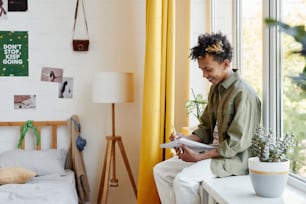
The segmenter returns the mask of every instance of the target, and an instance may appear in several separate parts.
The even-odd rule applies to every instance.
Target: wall
[[[190,49],[197,45],[198,40],[198,36],[205,33],[210,32],[209,24],[209,20],[206,19],[210,14],[210,6],[209,1],[195,0],[191,0],[191,4],[190,31]],[[189,61],[190,71],[190,75],[189,79],[190,81],[189,86],[194,90],[195,94],[202,93],[205,98],[207,96],[210,84],[203,76],[202,71],[198,68],[198,64],[196,60]],[[192,127],[198,125],[198,120],[194,117],[189,117],[189,125]],[[191,90],[189,90],[189,98],[193,98]]]
[[[197,44],[198,38],[199,35],[211,32],[221,32],[227,36],[231,42],[232,36],[232,31],[233,27],[232,22],[232,0],[220,0],[216,1],[200,0],[190,0],[191,4],[190,13],[191,13],[190,18],[190,45],[189,49],[193,47]],[[208,93],[211,84],[203,76],[202,71],[198,67],[198,62],[193,60],[189,62],[190,69],[189,72],[189,87],[193,89],[195,94],[202,93],[206,97]],[[195,117],[189,117],[189,126],[195,126],[199,123]],[[189,98],[193,98],[191,91],[189,89]]]
[[[83,151],[91,189],[91,203],[95,203],[97,189],[102,167],[105,147],[105,136],[111,135],[111,104],[93,104],[91,100],[91,84],[94,74],[99,71],[114,71],[133,72],[135,76],[135,97],[133,103],[116,105],[116,134],[123,136],[123,140],[132,170],[137,183],[139,152],[139,147],[141,132],[142,89],[145,40],[145,1],[141,0],[84,0],[89,29],[90,47],[88,52],[81,53],[73,52],[71,47],[72,29],[74,17],[75,0],[28,0],[28,12],[9,12],[7,20],[0,20],[0,31],[28,31],[29,37],[29,77],[0,77],[0,91],[2,96],[0,102],[0,121],[37,120],[65,120],[73,114],[79,114],[82,126],[82,134],[87,140],[87,146]],[[109,203],[124,204],[135,203],[133,192],[124,166],[117,147],[117,177],[119,181],[119,188],[110,188]],[[64,77],[73,77],[73,99],[58,99],[58,83],[40,82],[41,70],[43,66],[60,68],[64,69]],[[13,98],[14,94],[36,94],[36,109],[17,110],[13,108]],[[1,142],[6,139],[1,138]]]
[[[175,62],[175,73],[176,77],[175,86],[177,87],[175,91],[175,110],[174,121],[177,131],[181,131],[181,127],[188,126],[187,116],[185,110],[185,102],[189,96],[188,97],[189,87],[189,72],[188,65],[190,61],[188,57],[189,53],[189,24],[188,20],[189,18],[188,1],[177,1],[176,4],[176,47],[175,52],[176,57]]]

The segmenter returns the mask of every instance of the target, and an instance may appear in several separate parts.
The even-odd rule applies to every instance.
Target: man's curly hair
[[[215,34],[216,33],[208,34],[210,33],[202,34],[198,37],[198,45],[192,48],[191,49],[190,55],[189,57],[193,60],[195,60],[208,55],[212,56],[215,60],[219,62],[223,62],[226,58],[230,61],[232,60],[233,50],[230,44],[225,35],[222,35],[220,32]]]

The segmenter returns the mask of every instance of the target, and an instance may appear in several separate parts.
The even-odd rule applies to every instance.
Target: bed
[[[66,121],[22,121],[0,122],[0,203],[11,204],[74,204],[89,202],[89,188],[87,176],[81,151],[77,148],[76,143],[77,138],[80,137],[80,125],[78,116],[74,115]],[[3,139],[8,136],[16,141],[16,137],[18,141],[14,146],[4,144],[11,139]],[[63,140],[66,145],[59,145]],[[12,132],[18,135],[12,136]],[[20,137],[24,134],[24,138]],[[14,131],[10,132],[11,128]]]

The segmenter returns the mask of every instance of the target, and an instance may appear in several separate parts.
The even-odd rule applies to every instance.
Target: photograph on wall
[[[59,98],[72,98],[73,94],[73,78],[69,77],[64,77],[62,83],[59,83],[59,92],[58,94]]]
[[[0,31],[0,76],[28,76],[28,32],[26,31]]]
[[[35,109],[36,107],[36,95],[14,95],[14,109]]]
[[[27,11],[28,7],[28,1],[26,0],[8,0],[8,11]]]
[[[43,67],[41,73],[41,81],[55,82],[60,83],[63,81],[63,69],[59,68]]]
[[[8,3],[7,1],[9,0],[0,0],[0,20],[5,20],[7,19],[7,15],[8,7],[8,5],[7,7]]]

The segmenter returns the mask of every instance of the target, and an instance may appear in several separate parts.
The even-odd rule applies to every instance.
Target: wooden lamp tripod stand
[[[98,201],[99,204],[106,204],[108,194],[109,186],[114,187],[118,187],[118,180],[116,177],[116,156],[115,154],[116,144],[118,144],[126,169],[136,197],[137,197],[137,189],[124,147],[121,136],[116,136],[115,131],[115,103],[129,102],[133,101],[133,73],[106,72],[98,72],[95,76],[93,83],[92,92],[93,102],[98,103],[112,103],[112,136],[107,136],[106,138],[107,142],[103,167],[101,179],[99,188]],[[110,180],[110,172],[112,167],[112,177]]]
[[[121,136],[116,136],[115,133],[115,105],[116,104],[112,103],[112,136],[108,136],[106,137],[107,143],[104,161],[102,174],[99,191],[98,198],[98,203],[106,204],[107,200],[109,186],[114,187],[118,187],[118,180],[116,177],[116,166],[115,149],[116,143],[118,143],[121,154],[128,173],[130,181],[132,185],[134,192],[136,198],[137,196],[137,191],[136,184],[134,180],[133,176],[124,147]],[[112,176],[113,176],[110,180],[110,174],[111,164],[112,166]]]

